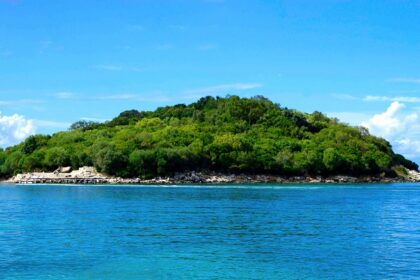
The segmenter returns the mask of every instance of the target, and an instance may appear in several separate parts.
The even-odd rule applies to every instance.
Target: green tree
[[[53,147],[47,150],[45,156],[45,162],[44,164],[50,168],[54,169],[58,167],[65,166],[70,166],[71,164],[71,160],[69,151],[66,148],[58,146],[59,147]]]
[[[7,177],[18,172],[40,170],[51,171],[60,166],[71,166],[75,168],[94,165],[102,172],[123,177],[138,176],[145,178],[169,175],[179,171],[196,170],[210,170],[226,172],[276,174],[289,175],[321,174],[376,175],[384,173],[391,174],[399,165],[417,171],[417,164],[393,152],[391,145],[384,139],[373,136],[365,129],[344,124],[335,119],[331,119],[319,112],[308,114],[282,107],[261,96],[242,98],[235,96],[224,97],[205,97],[189,105],[182,104],[162,107],[152,112],[140,112],[136,110],[125,111],[111,121],[103,123],[96,123],[85,121],[75,122],[69,131],[55,133],[51,136],[33,135],[20,144],[0,151],[0,176]]]
[[[114,149],[114,147],[110,146],[106,146],[99,150],[95,156],[94,161],[94,165],[98,170],[107,174],[112,175],[124,176],[128,175],[127,166],[127,157],[119,151]]]
[[[156,169],[155,156],[155,152],[151,150],[134,150],[129,157],[129,169],[131,175],[143,178],[151,178],[157,174]]]
[[[327,148],[323,153],[323,163],[325,166],[327,170],[331,171],[338,170],[336,171],[341,171],[341,166],[342,160],[340,156],[334,148]]]

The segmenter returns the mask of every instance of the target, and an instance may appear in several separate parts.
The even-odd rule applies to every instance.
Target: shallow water
[[[0,279],[420,279],[420,184],[371,184],[367,185],[253,186],[189,187],[59,186],[50,185],[0,186]]]

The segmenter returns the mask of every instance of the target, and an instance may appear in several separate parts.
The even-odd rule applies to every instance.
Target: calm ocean
[[[0,185],[0,279],[420,279],[420,184],[372,184],[368,185],[230,186],[211,187],[79,186],[61,186],[47,185],[22,186]]]

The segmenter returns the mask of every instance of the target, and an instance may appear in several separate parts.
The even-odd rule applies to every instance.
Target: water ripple
[[[0,186],[0,279],[232,279],[420,279],[420,184],[375,184],[370,185],[300,185],[282,186],[270,185],[248,186],[173,186],[169,187],[143,186]]]

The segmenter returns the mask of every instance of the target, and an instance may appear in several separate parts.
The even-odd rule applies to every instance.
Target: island
[[[0,178],[17,183],[117,183],[126,184],[151,183],[161,184],[204,183],[278,183],[301,182],[307,183],[352,182],[385,182],[420,181],[417,164],[394,152],[389,142],[373,135],[364,127],[353,127],[334,118],[330,118],[320,112],[304,113],[284,107],[261,96],[242,98],[237,96],[215,97],[208,96],[188,105],[182,104],[158,108],[154,111],[127,110],[108,122],[77,121],[68,130],[50,135],[33,135],[18,145],[0,150]]]

